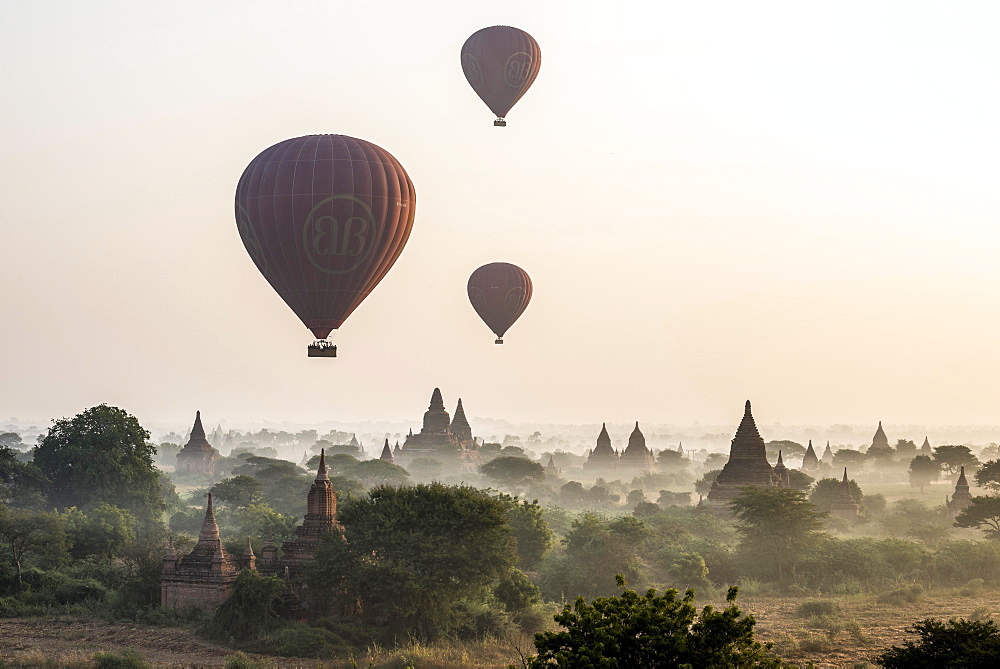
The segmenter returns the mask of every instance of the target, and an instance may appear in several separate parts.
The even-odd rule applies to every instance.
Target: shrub
[[[984,621],[992,619],[991,611],[989,607],[985,606],[981,606],[974,609],[970,614],[969,619],[973,621]]]
[[[836,616],[839,612],[838,606],[835,601],[827,600],[807,600],[798,606],[796,613],[797,616],[807,618],[817,616]]]
[[[71,579],[56,588],[53,594],[56,601],[60,604],[73,604],[85,601],[102,601],[106,599],[108,593],[106,588],[98,582],[92,579]]]
[[[238,576],[228,597],[218,608],[206,628],[207,634],[212,638],[222,641],[233,639],[240,641],[258,638],[275,627],[278,621],[277,611],[281,604],[280,599],[283,584],[280,578],[273,576],[262,576],[252,570],[243,570]]]
[[[892,590],[877,597],[876,602],[879,604],[884,604],[894,606],[899,606],[916,603],[921,597],[923,593],[923,588],[918,584],[911,585]]]
[[[889,669],[908,669],[912,667],[996,667],[996,660],[1000,653],[1000,630],[993,621],[950,620],[946,623],[932,619],[922,619],[906,630],[919,636],[916,640],[905,641],[903,645],[887,648],[874,658],[876,663]]]
[[[979,594],[984,590],[985,582],[983,578],[973,578],[966,583],[959,591],[959,596],[975,596]]]
[[[256,660],[242,652],[238,652],[224,657],[225,663],[225,669],[264,669],[270,665],[260,661]]]
[[[98,652],[93,657],[94,665],[96,669],[148,669],[150,665],[133,649],[127,649],[120,655],[110,652]]]
[[[834,646],[830,639],[824,636],[815,634],[810,634],[799,640],[799,648],[802,653],[827,653],[834,650]]]
[[[279,630],[267,646],[268,652],[278,655],[288,657],[327,658],[332,656],[335,647],[344,645],[342,640],[333,633],[325,629],[298,624]]]

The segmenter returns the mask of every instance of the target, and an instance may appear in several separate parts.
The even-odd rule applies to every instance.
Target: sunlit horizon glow
[[[527,423],[736,424],[747,397],[764,424],[996,425],[1000,401],[998,221],[1000,206],[999,44],[994,35],[1000,8],[987,2],[703,3],[476,3],[186,2],[162,3],[0,2],[2,184],[0,288],[4,304],[0,417],[67,417],[100,402],[121,406],[149,424],[187,424],[195,411],[234,423],[404,421],[421,414],[435,385],[474,415]],[[341,351],[337,360],[306,359],[308,332],[260,276],[241,244],[233,216],[233,192],[244,167],[261,150],[283,139],[311,133],[343,133],[379,144],[403,163],[417,190],[416,220],[407,248],[385,279],[333,337]],[[473,31],[497,23],[526,29],[542,46],[541,73],[500,130],[462,76],[458,49]],[[464,283],[475,268],[492,260],[516,263],[532,275],[534,298],[500,348],[467,302]]]

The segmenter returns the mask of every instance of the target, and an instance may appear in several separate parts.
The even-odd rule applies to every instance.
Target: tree
[[[976,668],[994,668],[1000,655],[1000,630],[994,621],[951,620],[944,622],[928,618],[914,623],[907,631],[918,636],[916,640],[905,641],[902,646],[891,646],[874,657],[875,663],[888,669],[909,669],[951,667]]]
[[[0,538],[6,545],[16,571],[18,590],[22,585],[22,562],[27,554],[36,554],[62,555],[66,550],[66,542],[63,519],[56,514],[43,512],[33,512],[25,510],[0,507]]]
[[[12,432],[6,432],[4,433],[0,433],[0,447],[15,449],[20,449],[22,446],[22,438],[19,434]]]
[[[914,456],[917,451],[917,445],[912,440],[898,439],[895,448],[896,454],[902,458],[909,458]]]
[[[738,523],[737,529],[740,535],[740,549],[751,557],[751,564],[756,564],[766,569],[776,568],[778,580],[783,580],[786,573],[792,573],[796,562],[814,545],[824,537],[823,522],[827,514],[820,511],[806,499],[804,492],[795,489],[749,486],[743,488],[740,495],[730,502]]]
[[[833,463],[838,467],[854,467],[863,463],[866,459],[866,454],[856,450],[848,449],[841,449],[833,453]]]
[[[942,445],[934,448],[933,457],[948,474],[956,474],[962,466],[972,469],[979,465],[979,461],[971,451],[969,447],[962,445]]]
[[[568,604],[554,618],[565,630],[536,634],[535,645],[538,653],[527,665],[533,669],[541,669],[553,666],[578,667],[781,667],[780,660],[765,655],[770,646],[764,646],[754,639],[755,618],[743,614],[735,604],[738,588],[730,587],[727,597],[728,607],[719,612],[706,605],[699,614],[694,605],[694,591],[689,589],[682,599],[676,590],[668,590],[661,594],[652,588],[642,595],[626,588],[620,596],[599,597],[590,604],[580,596],[572,607]],[[624,579],[618,575],[619,586],[624,586]]]
[[[520,487],[530,481],[535,482],[544,481],[544,468],[541,464],[522,457],[501,456],[485,464],[480,467],[481,473],[504,487],[512,490]]]
[[[712,470],[705,473],[695,484],[695,491],[701,495],[707,495],[711,489],[712,485],[721,471],[721,470]]]
[[[922,493],[925,486],[933,481],[937,480],[940,475],[941,466],[939,462],[926,455],[919,455],[912,459],[909,466],[909,482],[912,487],[918,487]]]
[[[275,576],[263,576],[252,570],[244,569],[239,574],[228,597],[215,611],[211,619],[206,626],[207,635],[219,641],[228,642],[232,639],[240,641],[260,638],[273,631],[280,622],[279,614],[281,607],[282,580]]]
[[[366,489],[384,485],[391,485],[396,486],[409,484],[410,476],[406,469],[395,464],[377,459],[358,462],[345,472],[344,476],[357,481]]]
[[[991,460],[984,463],[980,469],[975,473],[974,478],[977,485],[988,489],[996,493],[1000,493],[1000,460]]]
[[[919,540],[934,548],[949,537],[950,531],[949,522],[941,505],[935,508],[928,508],[923,502],[913,499],[903,499],[895,502],[889,511],[880,518],[879,522],[890,535],[899,537],[903,536]]]
[[[776,459],[780,450],[785,458],[794,458],[804,456],[807,450],[806,447],[796,442],[788,440],[775,440],[766,443],[765,448],[766,456],[772,460]]]
[[[458,622],[461,600],[487,597],[493,583],[511,569],[517,561],[516,545],[508,521],[508,508],[502,501],[472,487],[432,484],[397,488],[385,486],[373,489],[367,498],[354,501],[340,510],[339,517],[345,528],[345,541],[333,533],[324,539],[315,560],[307,567],[306,577],[311,601],[334,610],[359,604],[363,615],[389,625],[394,632],[429,640],[448,633]]]
[[[635,489],[629,492],[626,497],[626,505],[631,508],[634,508],[638,503],[646,501],[645,493],[641,490]]]
[[[71,554],[76,560],[94,556],[102,558],[110,562],[115,558],[124,554],[126,548],[136,540],[136,519],[131,512],[102,502],[86,514],[75,508],[70,508],[66,514],[66,532],[72,544]]]
[[[682,469],[690,465],[690,460],[682,455],[678,452],[671,449],[665,449],[658,454],[657,461],[661,468],[674,470],[678,469]]]
[[[971,504],[962,510],[955,519],[955,526],[967,528],[977,528],[982,530],[986,536],[992,539],[1000,539],[1000,497],[990,496],[976,496],[971,499]]]
[[[819,510],[825,512],[829,511],[833,502],[839,495],[842,482],[840,480],[832,478],[825,478],[817,481],[809,499]],[[855,480],[851,479],[849,485],[852,496],[857,503],[860,505],[864,497],[863,493]]]
[[[142,428],[137,419],[121,409],[102,404],[84,411],[73,418],[57,420],[34,451],[34,462],[51,483],[48,489],[49,503],[58,508],[77,507],[87,509],[103,502],[131,511],[143,525],[151,528],[159,525],[164,506],[160,496],[159,477],[151,459],[155,451],[149,440],[149,432]]]
[[[554,533],[549,527],[545,519],[543,510],[536,500],[530,502],[505,495],[497,496],[507,507],[507,518],[515,539],[517,552],[520,559],[520,567],[527,571],[533,569],[554,545]]]
[[[790,487],[808,493],[810,490],[815,480],[813,477],[797,469],[788,470]]]
[[[586,492],[581,482],[573,481],[569,481],[561,486],[559,490],[559,497],[561,504],[567,507],[575,507],[580,505],[586,497]]]
[[[21,462],[17,457],[18,452],[5,445],[0,445],[0,501],[8,505],[23,508],[41,508],[44,504],[44,490],[48,481],[39,469],[32,463]]]
[[[245,509],[260,500],[263,487],[257,480],[250,476],[244,475],[238,475],[223,480],[212,487],[211,491],[215,499],[237,509]]]

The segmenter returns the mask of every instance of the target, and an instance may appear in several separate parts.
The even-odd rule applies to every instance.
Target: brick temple
[[[206,437],[199,411],[197,411],[195,421],[188,441],[178,453],[175,471],[180,474],[201,474],[214,475],[216,462],[220,456],[219,451],[212,446]]]

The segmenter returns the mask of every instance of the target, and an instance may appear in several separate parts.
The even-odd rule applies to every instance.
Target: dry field
[[[806,665],[810,661],[817,667],[863,667],[877,650],[906,639],[905,628],[922,617],[1000,617],[999,591],[984,591],[972,596],[961,596],[958,589],[940,589],[924,593],[916,603],[899,605],[879,605],[872,594],[829,598],[837,603],[840,612],[834,617],[808,619],[797,616],[795,611],[805,598],[754,596],[740,596],[739,605],[758,619],[758,638],[775,643],[775,650],[789,663]],[[202,640],[190,629],[156,627],[132,624],[111,624],[89,620],[24,618],[0,620],[0,658],[11,666],[91,666],[89,660],[96,651],[122,651],[131,647],[156,667],[222,667],[232,650]],[[379,668],[411,666],[427,669],[506,667],[510,663],[518,664],[514,643],[523,649],[530,648],[530,639],[523,638],[516,642],[500,644],[413,646],[393,651],[379,651],[359,658],[358,666]],[[257,657],[272,667],[351,667],[351,662]]]

